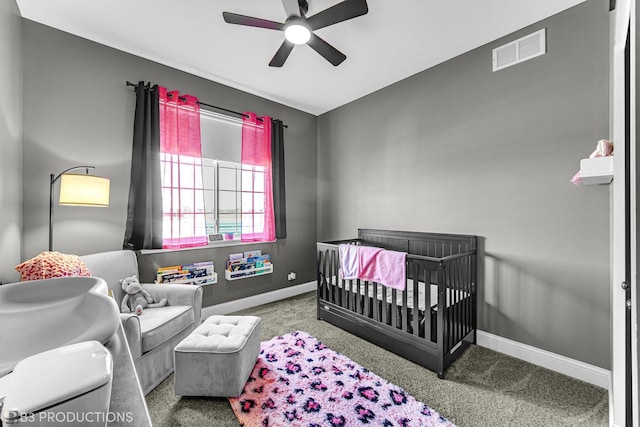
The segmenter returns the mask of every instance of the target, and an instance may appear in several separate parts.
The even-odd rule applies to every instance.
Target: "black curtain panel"
[[[282,120],[272,119],[272,170],[273,192],[275,227],[275,235],[276,239],[283,239],[287,237],[286,218],[286,200],[285,177],[284,137],[284,128]]]
[[[160,130],[158,85],[151,86],[141,81],[136,85],[136,103],[134,123],[130,187],[128,203],[126,227],[123,245],[123,249],[135,250],[144,249],[157,249],[162,248],[162,203],[160,157]]]

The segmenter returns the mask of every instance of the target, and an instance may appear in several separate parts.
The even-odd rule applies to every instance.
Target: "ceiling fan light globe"
[[[285,38],[290,42],[294,44],[306,44],[310,39],[311,33],[309,29],[303,25],[297,24],[292,24],[287,26],[284,32]]]

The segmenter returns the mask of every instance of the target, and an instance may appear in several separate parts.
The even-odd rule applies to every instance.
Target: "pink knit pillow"
[[[83,261],[77,255],[64,254],[57,252],[52,252],[44,251],[37,256],[18,265],[14,268],[21,274],[21,281],[37,280],[60,277],[83,276],[91,276],[91,273]]]

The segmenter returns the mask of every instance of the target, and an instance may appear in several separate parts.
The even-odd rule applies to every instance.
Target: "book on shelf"
[[[241,260],[243,258],[243,254],[241,253],[238,253],[234,254],[230,254],[229,256],[229,260],[233,261],[236,260]]]
[[[227,262],[227,270],[232,272],[246,270],[250,270],[258,268],[262,268],[270,264],[270,254],[258,254],[254,253],[251,253],[252,257],[248,257],[229,259]]]
[[[246,258],[254,258],[262,255],[262,251],[260,250],[254,250],[252,251],[247,251],[243,253],[243,257]]]

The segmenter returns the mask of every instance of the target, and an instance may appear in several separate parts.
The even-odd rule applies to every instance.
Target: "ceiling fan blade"
[[[295,45],[289,41],[285,40],[280,47],[274,56],[268,66],[275,67],[282,67],[293,49]]]
[[[276,30],[284,30],[284,24],[259,18],[251,17],[243,15],[227,12],[223,12],[223,16],[224,20],[228,23],[241,25]]]
[[[368,8],[366,0],[345,0],[306,19],[311,30],[315,30],[357,17],[364,15],[368,13]]]
[[[307,44],[322,56],[328,61],[335,66],[340,65],[346,58],[346,56],[328,43],[316,35],[311,32],[311,37]]]
[[[298,0],[282,0],[283,6],[288,17],[294,16],[299,17],[301,16],[300,12],[300,8]]]

